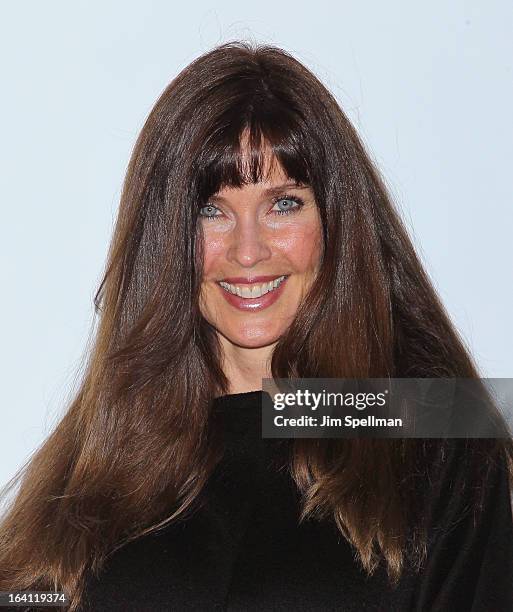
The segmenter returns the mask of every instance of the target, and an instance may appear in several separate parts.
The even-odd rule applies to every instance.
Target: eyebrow
[[[288,189],[306,189],[310,188],[310,185],[302,183],[291,182],[267,188],[263,191],[263,195],[267,197],[277,195],[282,193]],[[223,202],[227,200],[224,197],[214,194],[209,199],[209,201]]]

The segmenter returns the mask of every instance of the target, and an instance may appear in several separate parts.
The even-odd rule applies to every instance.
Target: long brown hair
[[[233,42],[222,45],[196,59],[175,78],[158,99],[139,136],[129,164],[105,272],[95,298],[99,322],[81,385],[64,417],[19,476],[19,490],[0,528],[0,590],[43,588],[63,589],[72,599],[72,611],[79,603],[86,573],[99,571],[107,555],[127,542],[187,514],[221,456],[218,439],[209,430],[212,397],[229,392],[216,333],[202,317],[198,305],[202,273],[202,244],[197,217],[199,207],[223,185],[236,186],[263,179],[263,147],[269,145],[288,177],[312,185],[324,228],[322,268],[286,334],[280,339],[272,357],[273,377],[478,377],[477,369],[445,312],[422,267],[378,173],[356,133],[332,95],[310,71],[288,53],[272,46]],[[355,548],[359,559],[369,574],[383,558],[393,580],[400,575],[407,556],[420,565],[426,551],[424,515],[416,494],[423,467],[440,458],[441,442],[425,440],[294,440],[289,469],[303,495],[303,517],[331,517]],[[494,449],[507,459],[513,458],[511,440],[496,440],[484,446],[473,445],[485,463]],[[241,166],[241,134],[249,133],[250,165]]]

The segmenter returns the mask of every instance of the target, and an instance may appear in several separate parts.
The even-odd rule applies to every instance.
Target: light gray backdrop
[[[513,311],[512,264],[513,224],[511,174],[513,158],[513,85],[513,5],[509,0],[414,3],[406,1],[313,2],[204,2],[126,1],[4,3],[0,28],[1,85],[1,204],[2,208],[1,265],[2,375],[0,470],[0,486],[8,480],[54,427],[76,385],[93,318],[92,298],[102,273],[126,164],[139,129],[160,92],[179,71],[202,52],[223,41],[240,38],[279,44],[309,66],[337,96],[383,173],[439,293],[486,377],[510,377],[513,373],[511,315]]]

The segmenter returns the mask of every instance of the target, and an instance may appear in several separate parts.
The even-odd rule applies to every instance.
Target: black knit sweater
[[[513,608],[513,530],[507,473],[499,464],[489,479],[483,512],[475,526],[465,497],[451,496],[452,487],[462,475],[457,451],[448,461],[442,473],[440,487],[444,497],[432,501],[446,506],[446,528],[431,543],[427,560],[420,573],[407,568],[395,590],[389,585],[383,565],[369,578],[355,560],[354,550],[331,521],[307,521],[298,526],[299,495],[286,467],[288,440],[261,439],[261,391],[225,396],[214,401],[214,415],[220,419],[225,436],[225,454],[202,494],[202,503],[189,518],[126,545],[109,558],[100,576],[88,578],[83,610],[103,612],[212,611],[248,612],[275,611],[308,612],[380,610],[389,612],[406,611],[512,612]]]

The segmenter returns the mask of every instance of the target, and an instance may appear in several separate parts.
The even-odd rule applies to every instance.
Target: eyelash
[[[293,201],[298,205],[293,208],[286,210],[281,210],[273,211],[274,214],[280,215],[284,215],[293,214],[299,212],[304,205],[304,200],[298,196],[288,195],[283,195],[272,198],[273,207],[279,202],[283,200],[289,200]],[[209,216],[200,214],[199,217],[212,221],[219,220],[220,215]],[[211,204],[206,204],[203,208],[209,206],[217,209],[218,208]]]

